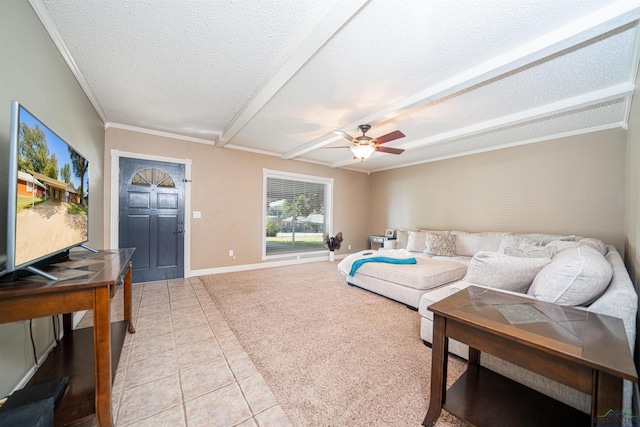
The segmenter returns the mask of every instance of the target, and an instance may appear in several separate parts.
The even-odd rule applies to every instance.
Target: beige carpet
[[[344,278],[337,270],[337,263],[321,262],[293,266],[205,276],[201,280],[245,350],[250,356],[288,416],[295,426],[419,426],[425,417],[430,391],[431,350],[420,340],[420,315],[403,305],[361,289],[346,285]],[[449,385],[465,369],[460,359],[451,358],[449,364]],[[437,425],[452,426],[464,425],[444,411]]]

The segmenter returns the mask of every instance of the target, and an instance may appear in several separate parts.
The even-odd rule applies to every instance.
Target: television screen
[[[88,241],[88,170],[89,162],[70,145],[57,135],[17,102],[13,101],[12,108],[9,165],[7,248],[7,268],[9,272],[25,267]]]

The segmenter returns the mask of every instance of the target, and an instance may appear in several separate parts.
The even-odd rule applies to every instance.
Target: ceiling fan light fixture
[[[354,146],[350,148],[350,149],[355,157],[361,161],[361,162],[370,157],[375,150],[375,147],[372,145],[354,145]]]

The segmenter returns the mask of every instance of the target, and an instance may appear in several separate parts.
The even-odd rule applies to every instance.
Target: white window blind
[[[284,177],[274,173],[265,173],[265,255],[269,256],[302,252],[320,251],[324,250],[323,236],[327,227],[327,217],[326,213],[328,194],[331,189],[330,180],[299,175],[288,174]]]

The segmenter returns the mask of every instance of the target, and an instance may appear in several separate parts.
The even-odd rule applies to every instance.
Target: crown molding
[[[54,43],[84,92],[90,102],[103,123],[107,122],[106,115],[99,102],[74,59],[71,53],[67,47],[44,3],[40,0],[29,0],[30,5],[42,23]]]

